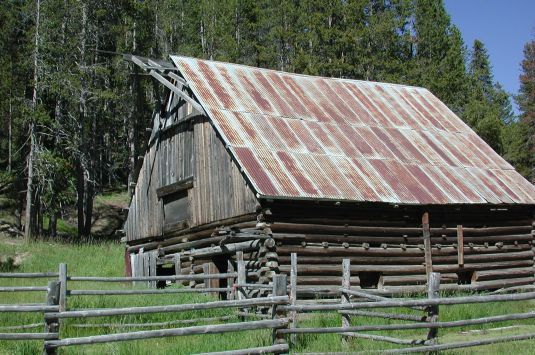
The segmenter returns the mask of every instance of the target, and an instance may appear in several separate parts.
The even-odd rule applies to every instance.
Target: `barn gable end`
[[[144,157],[132,198],[125,228],[127,242],[134,244],[139,241],[151,239],[160,239],[165,236],[215,221],[221,221],[231,218],[250,214],[256,211],[257,201],[253,193],[247,186],[243,177],[211,125],[205,118],[186,104],[182,103],[183,107],[166,120],[150,140],[148,150]],[[170,93],[170,101],[176,101],[169,106],[171,112],[178,101]]]

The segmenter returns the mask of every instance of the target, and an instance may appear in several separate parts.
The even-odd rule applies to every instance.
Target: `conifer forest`
[[[28,239],[42,235],[55,236],[58,222],[68,210],[73,211],[78,238],[90,236],[94,198],[103,191],[124,189],[135,181],[135,170],[145,150],[153,112],[162,98],[163,88],[118,54],[128,53],[154,58],[168,59],[169,53],[313,75],[397,83],[426,87],[469,125],[496,151],[533,183],[535,175],[535,38],[525,45],[521,70],[519,95],[511,95],[495,80],[488,52],[483,42],[464,43],[460,31],[453,23],[442,0],[194,0],[1,0],[0,5],[0,193],[16,201],[17,223]]]

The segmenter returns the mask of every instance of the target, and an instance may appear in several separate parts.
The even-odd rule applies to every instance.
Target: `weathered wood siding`
[[[257,201],[252,191],[248,187],[242,175],[209,122],[202,118],[197,118],[173,125],[166,124],[152,141],[143,161],[130,206],[125,228],[127,242],[154,237],[161,237],[168,227],[177,228],[177,226],[166,225],[163,201],[156,196],[156,189],[193,177],[193,187],[187,191],[189,204],[184,227],[192,227],[253,212],[255,211]],[[195,116],[195,112],[184,109],[174,114],[173,121],[177,122],[188,115]]]
[[[202,122],[195,125],[194,137],[196,156],[194,188],[190,192],[190,203],[193,209],[192,220],[192,225],[199,225],[236,216],[247,213],[254,212],[257,201],[253,193],[247,186],[239,170],[209,122]]]

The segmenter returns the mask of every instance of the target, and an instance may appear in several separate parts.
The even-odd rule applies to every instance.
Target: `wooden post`
[[[351,274],[350,269],[350,259],[343,259],[342,268],[343,273],[342,274],[342,288],[349,290],[350,288],[350,278]],[[342,313],[342,327],[350,327],[350,315],[346,313]],[[349,295],[342,291],[341,294],[341,304],[349,303]],[[343,337],[344,341],[348,337]]]
[[[440,282],[441,274],[433,272],[428,275],[428,299],[436,299],[440,297],[440,292],[439,294],[440,286]],[[439,314],[439,306],[438,305],[434,306],[428,306],[427,310],[428,314],[428,322],[437,322]],[[438,332],[438,328],[429,329],[427,339],[431,340],[435,343],[437,342]]]
[[[150,252],[144,252],[143,255],[143,275],[146,276],[150,276]],[[148,281],[145,283],[145,287],[150,288],[151,282],[152,281]]]
[[[67,307],[67,264],[63,263],[62,262],[59,266],[59,281],[60,285],[59,302],[59,311],[61,312],[66,311]]]
[[[296,305],[297,301],[297,253],[291,253],[291,258],[290,281],[290,305]],[[297,328],[297,311],[290,311],[290,328]],[[290,338],[290,342],[294,344],[296,343],[296,334],[291,334]]]
[[[175,275],[181,275],[181,262],[180,253],[176,253],[173,258],[174,265],[175,271]],[[177,285],[181,283],[179,282],[181,281],[177,280],[175,282]]]
[[[237,284],[242,285],[246,284],[246,273],[245,264],[243,258],[243,252],[241,251],[236,252],[237,270]],[[246,299],[245,289],[241,286],[237,286],[235,290],[238,300]],[[244,308],[240,310],[243,314],[248,314],[248,309]],[[242,321],[245,320],[242,316]]]
[[[227,292],[227,298],[228,300],[235,299],[235,289],[233,286],[236,282],[237,278],[229,277],[227,280],[227,287],[232,289]],[[231,261],[229,259],[227,262],[227,273],[233,273],[234,271],[234,267]]]
[[[424,246],[425,260],[426,274],[428,275],[433,272],[432,257],[431,235],[430,232],[429,216],[428,212],[425,212],[422,217],[422,222],[423,238]]]
[[[463,268],[464,264],[464,238],[463,229],[462,225],[457,225],[457,242],[458,246],[457,250],[458,254],[458,266]]]
[[[203,273],[205,276],[209,274],[210,274],[210,267],[209,263],[204,263],[203,266]],[[204,281],[204,288],[206,289],[210,288],[210,282],[211,280],[207,278],[205,278]]]
[[[60,281],[49,281],[48,284],[46,298],[46,305],[60,305],[60,290],[61,286]],[[45,317],[45,333],[59,333],[59,318],[49,318]],[[47,355],[56,354],[56,349],[52,347],[48,347],[44,346],[43,354]]]
[[[288,296],[287,283],[287,274],[278,274],[273,276],[273,296]],[[287,344],[283,334],[277,332],[277,329],[273,329],[273,339],[274,345]],[[281,311],[276,305],[272,305],[272,318],[286,318],[285,311]]]
[[[151,252],[150,252],[148,256],[149,266],[149,276],[157,276],[157,266],[158,252],[159,251],[155,250]],[[156,288],[157,284],[157,282],[155,281],[151,281],[149,285],[151,289],[152,288]]]
[[[238,285],[242,285],[246,284],[246,273],[245,264],[243,258],[243,252],[239,251],[236,253],[237,263],[237,268],[238,278],[237,283]],[[247,298],[245,293],[245,289],[242,287],[238,287],[236,291],[238,296],[238,300]]]

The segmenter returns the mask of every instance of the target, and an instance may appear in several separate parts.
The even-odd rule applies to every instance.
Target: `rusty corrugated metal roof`
[[[380,202],[406,204],[535,204],[535,188],[521,176],[436,97],[426,89],[392,84],[308,76],[225,63],[172,56],[173,60],[259,195],[266,198],[321,199]]]

